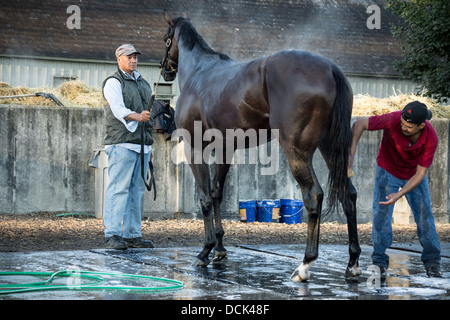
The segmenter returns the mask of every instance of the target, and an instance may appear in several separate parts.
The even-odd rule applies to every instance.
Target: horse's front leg
[[[213,199],[214,214],[215,226],[214,231],[216,238],[216,243],[214,249],[214,253],[212,261],[214,263],[220,263],[227,259],[227,252],[223,244],[223,240],[224,232],[222,224],[220,212],[220,208],[223,198],[223,192],[226,176],[230,168],[230,164],[225,163],[223,164],[216,164],[215,168],[215,172],[211,194]]]
[[[197,257],[197,259],[193,266],[197,266],[206,267],[210,262],[209,257],[210,251],[214,248],[216,241],[216,237],[214,231],[214,225],[212,211],[212,199],[210,193],[210,179],[209,170],[208,166],[204,163],[200,164],[191,164],[191,168],[195,179],[198,185],[198,189],[200,201],[201,209],[203,214],[205,234],[205,242],[204,247]]]
[[[214,225],[213,221],[211,199],[200,199],[204,219],[205,239],[204,247],[197,257],[197,259],[193,266],[200,267],[206,267],[210,263],[209,256],[210,253],[214,247],[216,242],[216,239],[214,231]]]

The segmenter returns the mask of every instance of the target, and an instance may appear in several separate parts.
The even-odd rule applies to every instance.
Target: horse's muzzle
[[[162,70],[162,74],[165,81],[172,81],[176,78],[178,66],[168,55],[160,62],[160,66]]]
[[[176,77],[177,73],[176,71],[168,70],[163,69],[162,74],[165,81],[173,81]]]

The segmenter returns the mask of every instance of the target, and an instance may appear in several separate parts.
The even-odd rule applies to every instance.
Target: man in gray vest
[[[106,136],[104,141],[105,151],[108,156],[108,167],[109,183],[106,190],[104,215],[105,235],[107,243],[107,248],[119,249],[136,248],[153,248],[151,240],[143,240],[141,233],[141,215],[143,211],[143,202],[145,190],[145,185],[141,175],[141,130],[143,126],[144,148],[144,172],[148,172],[148,165],[151,153],[153,123],[150,119],[150,113],[147,109],[151,98],[151,88],[149,84],[136,70],[139,52],[130,44],[124,44],[116,50],[118,69],[103,82],[103,95],[108,103],[105,107]]]

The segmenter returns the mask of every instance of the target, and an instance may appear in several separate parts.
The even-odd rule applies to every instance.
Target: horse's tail
[[[330,144],[327,151],[329,164],[329,172],[328,183],[329,189],[328,204],[329,208],[328,213],[336,209],[340,199],[344,198],[348,185],[348,166],[349,150],[351,143],[352,134],[351,125],[351,117],[353,101],[353,95],[351,87],[341,70],[337,66],[333,65],[332,73],[336,84],[336,96],[333,107],[331,124],[328,137]]]

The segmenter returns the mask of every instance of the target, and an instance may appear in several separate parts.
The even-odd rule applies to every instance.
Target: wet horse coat
[[[325,58],[303,51],[296,50],[280,51],[269,56],[246,62],[239,62],[211,49],[197,32],[187,16],[174,19],[166,12],[164,16],[170,27],[165,37],[167,53],[162,65],[168,76],[165,80],[173,80],[177,71],[180,90],[180,95],[177,102],[175,121],[178,128],[193,137],[195,133],[195,125],[200,123],[202,132],[213,129],[225,136],[227,129],[278,130],[279,138],[271,135],[270,139],[278,138],[289,163],[293,175],[301,188],[304,204],[308,212],[308,229],[307,246],[302,264],[293,272],[292,280],[303,281],[309,278],[309,266],[318,258],[319,231],[324,193],[318,181],[312,166],[313,153],[319,148],[330,170],[329,179],[329,208],[335,208],[337,201],[341,202],[348,221],[350,259],[346,272],[347,278],[359,275],[358,261],[360,250],[357,234],[356,215],[356,191],[347,175],[348,154],[351,137],[350,123],[353,97],[350,86],[339,68]],[[201,147],[190,145],[186,154],[196,181],[204,220],[206,239],[204,247],[197,258],[196,266],[206,266],[210,263],[209,255],[214,247],[213,263],[218,263],[225,259],[227,254],[222,242],[224,234],[220,214],[224,183],[231,161],[216,161],[212,184],[207,163],[195,161],[195,154],[202,153],[208,144],[204,141]]]

